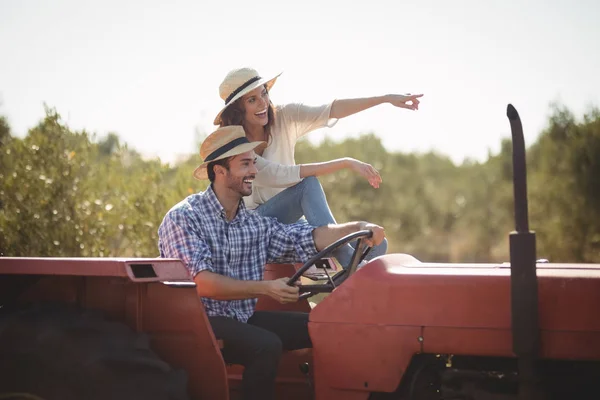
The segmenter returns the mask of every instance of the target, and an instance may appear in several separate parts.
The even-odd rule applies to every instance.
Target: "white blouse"
[[[257,157],[257,165],[258,173],[254,182],[252,195],[243,198],[247,208],[252,209],[265,202],[286,188],[300,182],[300,167],[295,164],[294,152],[297,140],[310,132],[323,127],[333,127],[338,120],[329,117],[332,103],[319,106],[310,106],[298,103],[294,103],[276,107],[275,114],[275,120],[271,130],[271,141],[261,157]]]

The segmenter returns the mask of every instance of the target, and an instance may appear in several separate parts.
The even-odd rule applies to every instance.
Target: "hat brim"
[[[243,96],[253,90],[263,85],[266,85],[268,91],[273,86],[277,79],[282,73],[282,72],[273,77],[269,79],[267,78],[263,78],[257,81],[245,88],[233,97],[219,112],[215,118],[213,122],[214,125],[220,125],[221,121],[221,116],[225,109],[236,101]]]
[[[262,141],[258,141],[256,142],[244,143],[232,149],[218,157],[208,162],[204,162],[195,169],[193,175],[195,179],[202,180],[208,180],[207,167],[209,163],[244,153],[253,150],[258,147],[266,145],[266,142]]]

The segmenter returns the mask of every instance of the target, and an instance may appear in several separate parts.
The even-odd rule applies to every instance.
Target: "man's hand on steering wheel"
[[[299,297],[299,290],[298,286],[301,282],[297,282],[292,286],[288,285],[289,278],[284,277],[273,280],[264,281],[266,286],[265,294],[282,304],[291,303],[298,301]]]
[[[328,256],[337,249],[353,240],[359,239],[356,246],[349,265],[345,266],[343,270],[339,272],[334,276],[329,278],[329,282],[325,284],[311,285],[302,285],[298,286],[299,292],[303,293],[298,298],[303,299],[318,293],[332,292],[338,284],[342,282],[356,271],[357,267],[360,263],[367,255],[371,247],[381,244],[385,237],[384,229],[378,225],[366,222],[358,222],[358,226],[359,230],[343,237],[330,244],[306,261],[287,282],[287,285],[292,287],[298,285],[300,278],[308,269],[312,267],[317,260]]]
[[[373,247],[378,245],[382,243],[385,237],[385,232],[383,227],[367,222],[361,222],[361,230],[371,230],[373,234],[371,237],[367,237],[363,239],[369,247]]]

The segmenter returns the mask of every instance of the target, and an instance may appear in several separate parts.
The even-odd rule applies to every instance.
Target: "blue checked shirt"
[[[262,280],[265,263],[273,262],[303,262],[316,253],[312,232],[314,228],[306,223],[301,222],[287,225],[279,223],[275,218],[264,217],[247,210],[242,200],[240,203],[237,214],[231,222],[227,221],[223,207],[219,202],[211,186],[206,191],[192,195],[176,205],[166,214],[158,230],[158,245],[161,258],[181,258],[193,277],[204,270],[241,280]],[[206,298],[201,299],[209,316],[226,316],[245,322],[253,314],[257,299],[232,300],[217,300]]]

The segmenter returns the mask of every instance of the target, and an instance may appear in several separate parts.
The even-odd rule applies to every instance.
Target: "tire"
[[[44,400],[103,400],[107,399],[122,400],[187,400],[187,377],[184,371],[176,371],[150,350],[147,336],[135,333],[124,324],[105,321],[95,312],[88,310],[80,310],[64,305],[44,305],[0,314],[0,398],[40,398]]]

